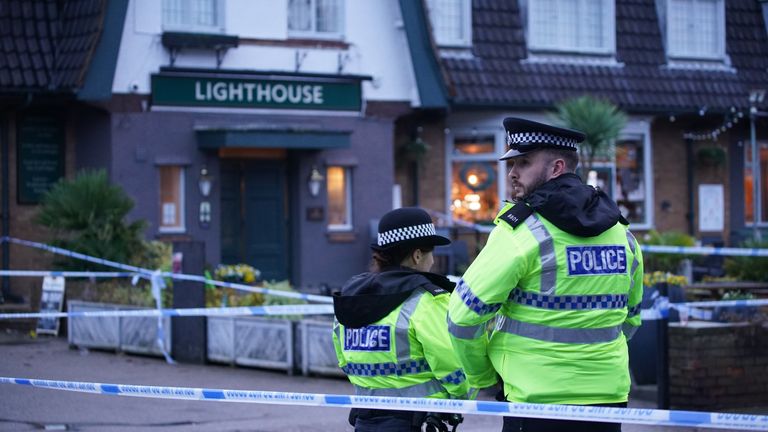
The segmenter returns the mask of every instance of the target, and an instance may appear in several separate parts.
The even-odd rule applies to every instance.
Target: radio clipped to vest
[[[514,229],[518,227],[521,224],[535,211],[524,203],[521,202],[516,204],[511,207],[506,211],[500,215],[499,214],[499,219],[502,220],[508,224]]]

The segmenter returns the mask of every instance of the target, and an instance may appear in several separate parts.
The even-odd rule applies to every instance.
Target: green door
[[[257,161],[235,161],[221,160],[221,202],[222,218],[221,225],[222,261],[227,264],[246,263],[260,270],[265,280],[283,280],[288,278],[288,257],[285,162],[281,160]]]

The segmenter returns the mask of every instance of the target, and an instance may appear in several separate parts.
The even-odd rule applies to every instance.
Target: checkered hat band
[[[411,239],[436,235],[434,224],[428,223],[429,224],[424,224],[394,229],[378,234],[377,242],[378,246],[383,246],[394,243]]]
[[[536,132],[513,133],[507,132],[507,145],[511,147],[517,147],[514,145],[523,144],[545,144],[575,148],[577,147],[577,143],[575,139],[546,133]]]

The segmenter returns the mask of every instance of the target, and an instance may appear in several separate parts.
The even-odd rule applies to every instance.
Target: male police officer
[[[487,244],[464,275],[450,299],[448,324],[454,347],[472,387],[487,387],[495,383],[497,371],[504,382],[503,398],[514,402],[614,406],[626,406],[630,384],[626,341],[640,325],[639,306],[642,295],[643,263],[640,249],[615,203],[601,191],[586,185],[574,173],[578,163],[577,144],[586,138],[583,133],[516,118],[506,118],[504,122],[509,150],[501,159],[507,160],[514,201],[505,205],[497,216]],[[620,424],[576,422],[506,417],[503,431],[620,431]],[[496,315],[497,320],[490,339],[485,335],[485,324]]]

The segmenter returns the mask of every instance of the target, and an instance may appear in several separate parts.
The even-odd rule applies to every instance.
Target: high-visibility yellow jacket
[[[513,211],[513,205],[527,205],[509,203],[500,211],[486,245],[460,281],[450,300],[448,323],[455,351],[473,388],[494,385],[496,372],[503,378],[505,395],[509,401],[539,403],[576,404],[618,403],[627,401],[630,384],[626,339],[640,326],[639,308],[642,295],[643,266],[640,248],[625,224],[610,222],[602,233],[589,237],[577,236],[564,231],[538,213]],[[486,331],[486,323],[492,318],[496,318],[490,337]]]
[[[346,374],[359,395],[449,398],[466,398],[470,389],[453,351],[447,329],[446,321],[449,292],[435,285],[432,281],[443,281],[442,285],[450,290],[453,284],[441,276],[399,268],[376,274],[366,273],[353,278],[334,298],[336,321],[334,325],[333,338],[339,365]]]

